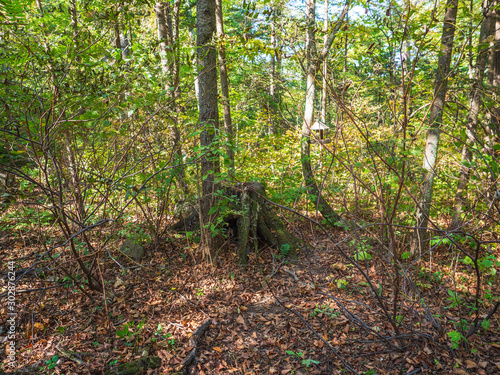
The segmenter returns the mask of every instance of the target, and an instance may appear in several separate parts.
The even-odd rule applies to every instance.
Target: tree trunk
[[[321,117],[321,121],[326,125],[326,117],[327,95],[327,59],[324,59],[323,63],[322,76],[322,88]],[[326,44],[328,37],[328,33],[327,35],[328,29],[328,0],[325,0],[325,16],[323,28],[324,34],[325,32],[324,39],[324,44]]]
[[[199,73],[198,77],[199,85],[199,124],[201,128],[200,144],[204,153],[201,159],[201,173],[202,181],[201,194],[199,202],[200,209],[201,241],[202,248],[211,262],[215,262],[217,253],[224,247],[224,238],[218,231],[217,212],[210,213],[211,207],[218,207],[219,198],[214,194],[219,188],[219,184],[216,180],[220,175],[220,166],[218,154],[214,152],[213,145],[218,126],[216,50],[212,40],[216,31],[215,0],[198,0],[196,21],[197,31],[197,52]]]
[[[130,54],[130,44],[126,34],[121,31],[120,26],[119,19],[120,17],[119,12],[116,15],[116,21],[114,26],[115,36],[115,48],[119,49],[121,52],[121,57],[122,59],[126,59]]]
[[[259,241],[269,244],[279,250],[282,256],[296,257],[298,248],[299,250],[308,247],[303,241],[292,234],[288,231],[283,223],[278,217],[267,200],[267,196],[263,185],[258,183],[252,182],[253,183],[239,184],[224,189],[224,195],[228,197],[238,197],[230,199],[230,211],[238,213],[224,217],[225,226],[231,229],[238,241],[238,253],[241,264],[246,264],[248,260],[248,255],[252,249],[251,243],[253,242],[253,248],[257,253]],[[179,231],[193,231],[200,228],[199,216],[196,212],[192,212],[172,226],[171,229]]]
[[[160,52],[162,64],[162,71],[164,75],[168,75],[165,84],[165,88],[168,92],[174,110],[176,115],[176,120],[173,125],[172,134],[174,153],[174,158],[173,162],[177,166],[175,170],[177,179],[177,187],[187,194],[188,189],[185,180],[185,168],[181,165],[183,162],[183,157],[181,137],[181,133],[177,122],[181,109],[177,101],[180,95],[180,79],[179,77],[180,71],[179,28],[180,0],[175,0],[171,10],[171,4],[167,2],[156,2],[155,9],[157,18],[158,32],[158,37],[160,41]]]
[[[311,139],[311,127],[314,121],[314,103],[316,91],[315,82],[315,77],[318,69],[326,58],[341,23],[347,13],[348,6],[347,3],[337,23],[332,32],[328,37],[319,55],[316,50],[315,37],[315,0],[306,0],[306,16],[307,24],[306,51],[307,65],[306,78],[306,93],[304,115],[302,130],[301,145],[301,160],[303,177],[311,200],[317,209],[330,224],[334,224],[341,221],[341,217],[335,212],[322,196],[315,180],[311,165],[310,149]]]
[[[490,35],[494,35],[494,39],[490,44],[490,51],[488,61],[488,85],[491,91],[491,101],[494,103],[498,103],[500,97],[498,93],[498,89],[500,85],[500,9],[493,9],[492,13],[491,28]],[[495,157],[494,145],[500,143],[500,106],[493,106],[488,112],[486,116],[486,124],[487,136],[485,142],[486,150],[490,156]]]
[[[217,28],[218,50],[219,67],[220,73],[221,93],[223,109],[224,127],[227,139],[227,145],[226,149],[228,161],[227,163],[229,179],[234,181],[234,171],[235,167],[234,162],[233,139],[233,133],[231,116],[229,92],[229,82],[226,64],[226,59],[223,22],[222,0],[216,0],[216,14]]]
[[[169,5],[168,3],[160,2],[156,2],[154,8],[156,16],[157,28],[157,32],[159,43],[159,52],[161,61],[161,65],[163,77],[162,77],[165,81],[164,86],[165,90],[169,90],[172,85],[171,78],[171,71],[169,68],[169,60],[168,55],[170,48],[171,42],[167,22],[167,13]]]
[[[438,61],[438,67],[434,85],[434,97],[431,106],[429,123],[430,121],[430,126],[427,133],[427,139],[424,156],[423,167],[426,171],[420,189],[420,198],[417,206],[416,223],[411,249],[412,254],[422,249],[423,244],[427,237],[427,227],[428,223],[433,191],[433,184],[435,173],[435,166],[439,144],[440,132],[442,124],[443,111],[447,90],[453,47],[456,24],[458,4],[458,0],[447,0],[441,43],[440,53]]]
[[[175,99],[179,97],[181,93],[180,88],[180,51],[179,28],[179,21],[181,0],[175,0],[173,10],[172,29],[172,34],[173,38],[172,42],[173,56],[173,67],[172,78],[174,89],[174,93]],[[180,108],[179,106],[176,106],[177,112],[179,112]]]
[[[275,134],[277,130],[278,113],[277,112],[279,100],[278,93],[278,81],[280,65],[279,51],[277,43],[276,32],[276,27],[278,8],[279,5],[273,4],[272,10],[271,28],[271,50],[272,48],[270,64],[270,97],[271,103],[269,113],[269,134]]]
[[[180,110],[176,98],[180,95],[179,74],[180,56],[179,58],[178,21],[179,17],[180,1],[176,0],[174,3],[173,16],[170,8],[170,4],[165,2],[157,2],[154,7],[156,16],[160,56],[165,89],[168,93],[175,112],[178,118]],[[187,192],[187,186],[184,180],[185,174],[184,167],[180,165],[182,162],[182,150],[181,133],[176,122],[174,122],[172,133],[174,152],[174,164],[179,165],[176,169],[177,185],[182,191]]]
[[[71,24],[73,36],[73,43],[74,53],[78,53],[79,49],[78,32],[78,16],[77,11],[76,0],[70,0],[69,5],[69,11],[71,18]],[[78,63],[81,60],[79,55],[77,55],[75,59]]]
[[[459,227],[462,223],[463,207],[465,203],[465,194],[469,180],[472,160],[472,148],[476,142],[476,132],[478,124],[478,120],[479,110],[482,103],[483,79],[486,66],[488,49],[485,41],[489,34],[490,29],[491,13],[483,19],[480,31],[478,51],[474,76],[474,80],[470,92],[470,107],[467,120],[467,127],[466,131],[467,139],[463,146],[459,179],[455,198],[454,211],[450,228],[455,229]]]

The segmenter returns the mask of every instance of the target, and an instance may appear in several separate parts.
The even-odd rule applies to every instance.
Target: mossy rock
[[[129,239],[126,239],[121,246],[121,249],[120,249],[122,253],[128,256],[136,261],[140,260],[144,255],[144,248],[140,245],[136,243]]]

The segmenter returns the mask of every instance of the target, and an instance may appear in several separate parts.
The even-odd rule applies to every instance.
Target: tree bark
[[[324,59],[323,64],[322,77],[322,81],[321,116],[321,121],[326,125],[326,117],[327,95],[327,59]],[[327,34],[328,30],[328,0],[325,0],[325,17],[324,21],[323,30],[325,34],[324,37],[324,43],[326,44],[328,36]]]
[[[433,183],[435,175],[435,167],[438,149],[444,107],[447,89],[453,50],[453,46],[456,24],[458,4],[458,0],[447,0],[441,42],[440,53],[438,61],[438,66],[434,86],[434,96],[431,104],[430,117],[429,121],[430,125],[428,130],[423,163],[423,167],[426,171],[420,189],[420,195],[417,207],[416,222],[411,249],[412,254],[422,249],[423,244],[427,237],[427,228],[433,192]]]
[[[298,249],[303,249],[307,247],[305,243],[287,230],[284,224],[275,213],[268,201],[264,186],[258,183],[253,182],[233,185],[224,189],[224,195],[231,198],[230,211],[235,213],[224,217],[224,224],[234,235],[238,240],[238,252],[240,264],[245,265],[248,260],[248,255],[251,251],[251,244],[253,240],[253,249],[257,253],[259,241],[269,244],[278,249],[283,256],[296,257]],[[179,231],[194,231],[200,228],[199,215],[195,212],[191,212],[170,228]]]
[[[169,69],[169,62],[168,53],[170,49],[171,44],[171,40],[168,29],[167,20],[167,13],[169,5],[168,3],[160,2],[156,2],[154,8],[156,16],[157,28],[157,32],[159,43],[159,51],[161,62],[161,64],[163,79],[167,81],[164,84],[165,90],[167,90],[172,86],[171,77],[170,72],[171,74],[171,69]]]
[[[322,196],[315,180],[311,165],[310,149],[311,139],[311,127],[314,121],[314,105],[316,90],[315,82],[317,70],[326,58],[334,39],[347,12],[348,8],[348,2],[345,6],[333,31],[327,38],[321,51],[318,56],[316,48],[315,37],[315,0],[306,0],[306,23],[307,27],[306,42],[306,55],[307,63],[305,104],[301,143],[301,160],[303,177],[311,200],[317,209],[327,221],[331,224],[341,221],[341,217],[335,212]]]
[[[176,98],[180,95],[179,76],[179,68],[180,62],[179,51],[178,28],[180,4],[180,0],[174,1],[173,17],[169,2],[156,2],[154,8],[156,16],[157,26],[157,32],[159,43],[159,47],[164,87],[168,93],[173,109],[178,117],[180,111]],[[184,180],[185,172],[182,162],[182,150],[181,133],[176,122],[173,123],[172,135],[174,151],[174,164],[178,165],[175,170],[177,175],[177,185],[182,191],[187,192],[187,186]]]
[[[172,75],[173,77],[174,95],[177,99],[180,95],[180,51],[179,28],[179,21],[181,0],[175,0],[173,8],[172,29],[172,33],[173,39],[172,43],[173,53],[173,70]],[[177,113],[181,109],[176,105]]]
[[[222,0],[216,0],[216,16],[217,28],[218,50],[219,69],[220,73],[221,93],[223,109],[224,126],[227,142],[226,152],[227,152],[228,163],[227,163],[229,179],[234,181],[234,173],[235,167],[234,162],[233,139],[233,132],[231,114],[229,92],[229,82],[226,63],[226,58],[223,21]]]
[[[214,194],[219,188],[219,184],[216,180],[220,174],[220,166],[218,154],[214,152],[213,145],[218,125],[216,50],[213,40],[216,28],[215,8],[216,8],[215,0],[198,0],[196,21],[197,31],[197,53],[199,73],[198,77],[199,87],[199,124],[201,128],[200,141],[201,148],[204,153],[201,159],[201,174],[202,178],[201,195],[199,204],[200,208],[201,246],[205,253],[209,258],[211,262],[215,262],[217,253],[224,247],[224,238],[217,230],[217,212],[209,213],[212,206],[217,208],[219,199]]]
[[[121,52],[121,58],[124,59],[128,58],[130,54],[130,45],[129,38],[128,40],[126,33],[121,32],[120,23],[119,21],[120,15],[118,11],[116,14],[116,21],[114,25],[115,37],[115,48],[119,49]]]
[[[278,124],[278,108],[280,100],[278,86],[280,71],[280,54],[276,34],[276,29],[277,15],[279,10],[276,2],[271,9],[272,14],[271,25],[271,48],[272,50],[270,62],[270,99],[271,101],[269,111],[269,134],[274,134],[277,132]]]
[[[498,89],[500,85],[500,9],[493,9],[492,13],[491,28],[491,34],[494,35],[494,39],[490,44],[490,51],[488,59],[488,85],[491,91],[491,101],[497,104],[500,98]],[[500,110],[499,106],[493,106],[488,112],[486,116],[486,125],[487,135],[485,142],[486,150],[491,157],[495,157],[494,145],[500,143]],[[496,0],[496,5],[499,3]]]
[[[473,160],[472,148],[476,142],[476,133],[478,122],[479,109],[482,104],[483,80],[488,54],[487,43],[484,42],[488,36],[491,29],[490,26],[491,14],[488,14],[483,20],[480,31],[478,51],[473,82],[469,96],[470,98],[470,107],[467,120],[467,127],[466,132],[467,138],[462,150],[462,156],[459,179],[455,198],[454,211],[450,228],[455,229],[459,227],[462,223],[463,207],[465,203],[465,194],[470,177],[472,158]]]

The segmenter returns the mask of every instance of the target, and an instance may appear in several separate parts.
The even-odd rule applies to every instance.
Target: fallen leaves
[[[162,373],[172,373],[192,348],[188,344],[190,333],[208,316],[217,318],[217,327],[209,330],[199,346],[198,374],[329,374],[341,369],[343,365],[333,360],[328,346],[311,331],[293,311],[299,315],[330,345],[341,352],[348,362],[358,369],[372,368],[378,374],[392,375],[409,372],[425,363],[432,371],[445,374],[492,374],[500,371],[498,358],[499,340],[494,334],[481,336],[481,341],[471,343],[471,347],[481,347],[480,354],[474,355],[458,348],[454,353],[462,359],[455,371],[454,357],[442,349],[446,342],[411,342],[412,350],[400,353],[377,354],[375,360],[367,356],[387,350],[375,335],[368,335],[343,315],[334,299],[326,295],[324,284],[331,282],[330,295],[340,299],[353,311],[363,317],[368,325],[385,335],[392,328],[380,321],[376,307],[369,301],[366,285],[332,250],[328,253],[317,252],[317,263],[312,274],[306,265],[294,265],[293,271],[299,278],[299,283],[285,273],[270,278],[272,259],[261,260],[246,269],[236,267],[237,261],[230,255],[209,277],[205,265],[182,263],[169,266],[169,273],[164,266],[121,275],[116,269],[103,267],[105,280],[115,280],[112,287],[119,290],[113,300],[104,306],[101,301],[91,302],[84,296],[73,297],[62,306],[60,295],[49,291],[43,311],[48,316],[28,328],[37,334],[34,340],[25,339],[19,346],[26,349],[32,344],[33,361],[42,359],[54,344],[43,339],[54,331],[53,327],[65,326],[67,331],[53,339],[77,344],[73,350],[88,354],[84,358],[94,359],[97,372],[109,368],[111,362],[117,359],[134,358],[146,349],[160,357],[163,362]],[[127,340],[109,341],[109,326],[120,327],[133,321],[133,337]],[[377,270],[372,266],[369,271],[373,276],[373,284],[385,294],[391,286],[377,274]],[[63,373],[80,373],[75,364],[67,361]],[[307,370],[301,361],[306,359],[316,359],[321,363],[312,365]],[[304,354],[299,358],[286,355],[286,350]],[[167,260],[159,254],[156,260],[159,264],[167,264]],[[351,303],[347,299],[365,303],[370,309]],[[419,329],[432,333],[432,326],[422,325]],[[361,346],[358,341],[374,340],[372,344]],[[138,324],[146,318],[143,330],[138,332]],[[282,301],[286,308],[277,303],[271,291]],[[338,280],[350,280],[339,288]]]
[[[478,368],[478,365],[473,361],[469,359],[467,359],[466,362],[466,369],[473,369]]]

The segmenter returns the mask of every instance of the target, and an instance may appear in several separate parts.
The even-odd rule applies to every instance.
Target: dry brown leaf
[[[344,271],[347,269],[346,265],[345,265],[341,263],[335,263],[330,266],[332,269],[336,269]]]
[[[115,283],[114,284],[114,288],[118,288],[123,285],[124,285],[124,281],[122,279],[118,278],[117,278]]]
[[[481,361],[478,363],[480,367],[485,368],[487,367],[488,363],[487,361]]]
[[[477,368],[478,366],[474,361],[467,359],[466,362],[466,368],[469,369]]]

